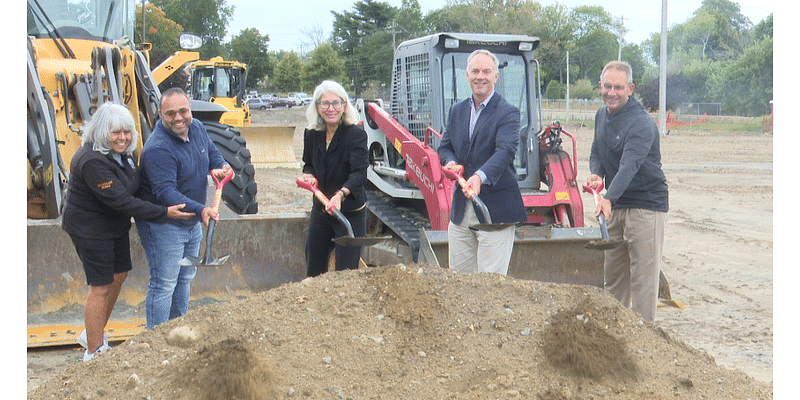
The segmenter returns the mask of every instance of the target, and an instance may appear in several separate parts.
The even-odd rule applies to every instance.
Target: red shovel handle
[[[463,177],[463,166],[458,165],[455,170],[444,168],[442,170],[445,176],[452,180],[457,180],[459,184],[462,188],[466,188],[467,184],[466,180]],[[474,197],[475,195],[474,191],[470,188],[467,193],[470,198]]]
[[[318,189],[316,185],[312,185],[304,181],[300,178],[296,179],[297,186],[308,190],[312,192],[317,199],[324,205],[326,210],[331,209],[337,209],[331,205],[328,198]]]
[[[592,193],[595,199],[595,203],[597,204],[599,197],[600,192],[602,191],[604,187],[604,182],[603,184],[602,180],[597,188],[592,188],[591,186],[584,184],[583,187],[584,191],[588,193]]]
[[[215,174],[211,173],[212,178],[216,185],[214,197],[211,208],[214,212],[218,212],[219,207],[221,200],[222,194],[222,190],[225,184],[230,181],[233,177],[234,173],[232,171],[224,177],[221,181],[217,178]]]

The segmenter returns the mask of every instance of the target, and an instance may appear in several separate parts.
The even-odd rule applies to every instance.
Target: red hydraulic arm
[[[431,131],[441,138],[439,133],[429,127],[426,132],[425,141],[420,141],[376,103],[368,102],[365,109],[371,118],[406,162],[406,179],[415,184],[422,192],[431,224],[432,230],[446,230],[449,222],[449,215],[454,187],[454,182],[444,177],[438,153],[428,144]]]

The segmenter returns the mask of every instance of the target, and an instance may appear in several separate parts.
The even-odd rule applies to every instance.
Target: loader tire
[[[256,197],[257,187],[255,176],[255,169],[252,164],[250,151],[246,147],[246,142],[239,130],[227,125],[216,122],[203,121],[209,136],[223,156],[227,163],[231,166],[235,173],[235,177],[223,188],[222,200],[237,214],[254,214],[258,212],[258,205]]]

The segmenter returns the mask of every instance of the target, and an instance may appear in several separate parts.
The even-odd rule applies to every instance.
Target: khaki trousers
[[[604,287],[625,306],[640,314],[647,321],[654,321],[658,300],[660,264],[662,258],[664,235],[667,213],[637,208],[613,209],[608,224],[610,239],[625,239],[628,245],[605,251],[604,274]]]
[[[510,260],[513,247],[516,226],[512,225],[507,228],[499,231],[474,231],[468,227],[479,223],[472,204],[469,201],[465,208],[464,216],[460,224],[455,224],[451,221],[448,227],[449,259],[449,267],[463,273],[478,272],[489,272],[507,275]]]

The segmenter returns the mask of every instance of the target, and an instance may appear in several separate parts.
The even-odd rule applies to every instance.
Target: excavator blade
[[[259,214],[230,217],[223,216],[216,228],[213,245],[215,254],[231,254],[225,266],[200,268],[192,284],[191,308],[200,305],[232,300],[277,287],[284,283],[299,281],[305,278],[304,247],[307,228],[307,214]],[[58,220],[29,220],[27,228],[27,339],[28,347],[74,344],[83,328],[83,308],[88,290],[81,262],[69,237],[61,228]],[[110,341],[125,340],[145,329],[144,303],[149,279],[149,268],[134,225],[130,234],[133,269],[128,275],[107,328]]]
[[[603,287],[603,265],[604,255],[603,251],[586,248],[587,243],[601,239],[600,228],[559,228],[518,226],[508,272],[508,275],[515,278],[548,282]],[[423,230],[420,240],[419,261],[438,265],[444,268],[448,268],[448,246],[447,231],[431,231]]]

